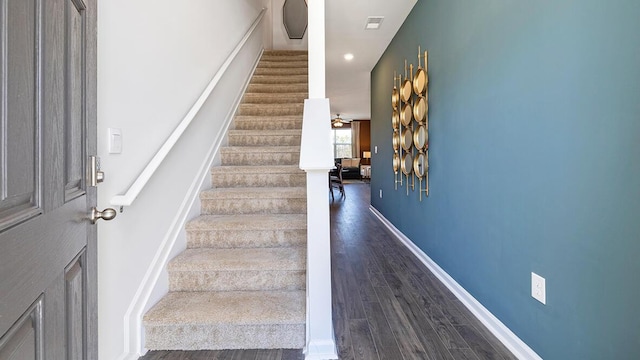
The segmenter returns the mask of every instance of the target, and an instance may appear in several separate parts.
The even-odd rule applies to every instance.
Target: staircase
[[[303,107],[303,101],[307,96],[307,52],[281,51],[265,51],[234,119],[233,129],[229,131],[229,146],[221,149],[222,165],[212,169],[213,188],[201,193],[201,215],[186,225],[188,248],[168,264],[170,292],[144,316],[146,348],[151,350],[254,349],[301,348],[305,345],[306,221],[306,200],[305,173],[298,168]]]

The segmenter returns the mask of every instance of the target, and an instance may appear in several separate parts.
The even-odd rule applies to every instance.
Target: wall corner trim
[[[478,301],[458,283],[434,261],[398,229],[375,208],[371,204],[369,209],[387,229],[390,233],[394,236],[414,254],[477,318],[519,359],[524,360],[542,360],[542,358]]]

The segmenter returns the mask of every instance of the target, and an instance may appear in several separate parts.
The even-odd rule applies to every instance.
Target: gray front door
[[[0,359],[97,359],[96,302],[96,228],[86,219],[90,209],[96,202],[96,189],[87,183],[88,156],[96,153],[96,0],[0,0]]]

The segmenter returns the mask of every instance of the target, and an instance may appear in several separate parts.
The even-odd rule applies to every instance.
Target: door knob
[[[90,219],[92,224],[95,224],[98,219],[102,219],[106,221],[107,221],[111,220],[115,218],[117,214],[116,210],[112,208],[107,208],[102,211],[97,210],[94,206],[91,210],[91,211],[89,219]]]

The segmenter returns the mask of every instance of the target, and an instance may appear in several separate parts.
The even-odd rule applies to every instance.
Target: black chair
[[[338,189],[342,198],[346,197],[344,189],[343,179],[342,174],[342,164],[336,164],[336,170],[329,173],[329,186],[331,194],[332,200],[334,202],[334,194],[333,189],[336,188]]]

